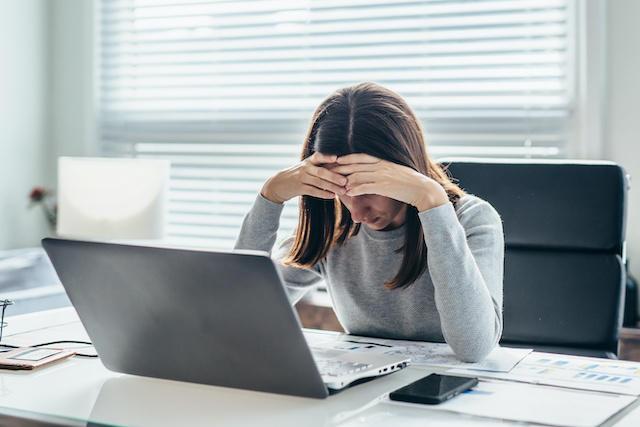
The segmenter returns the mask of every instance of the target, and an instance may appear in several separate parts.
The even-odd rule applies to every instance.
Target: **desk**
[[[13,413],[30,418],[55,417],[47,419],[62,425],[89,425],[184,426],[215,425],[252,426],[321,426],[344,425],[352,426],[421,425],[427,420],[430,425],[455,426],[526,425],[522,423],[509,422],[436,411],[421,405],[411,407],[391,404],[386,399],[387,393],[426,375],[435,369],[424,366],[411,366],[401,371],[352,388],[323,400],[311,399],[131,376],[108,371],[99,360],[75,357],[32,371],[0,371],[0,413]],[[8,341],[56,339],[88,339],[72,307],[10,317],[4,334]],[[605,422],[602,426],[631,427],[640,425],[640,401],[636,401]]]

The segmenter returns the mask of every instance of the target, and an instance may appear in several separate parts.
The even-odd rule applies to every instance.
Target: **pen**
[[[378,343],[361,341],[350,340],[346,340],[346,342],[349,342],[359,344],[366,344],[379,346],[388,347],[392,347],[391,345],[387,345]]]

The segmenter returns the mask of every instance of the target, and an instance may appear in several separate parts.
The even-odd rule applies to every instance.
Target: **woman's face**
[[[382,231],[396,229],[404,224],[406,216],[406,204],[384,196],[376,195],[369,195],[351,196],[339,195],[340,200],[351,213],[351,217],[354,222],[363,224],[372,229]]]

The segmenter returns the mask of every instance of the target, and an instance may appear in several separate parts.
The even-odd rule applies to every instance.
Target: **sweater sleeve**
[[[460,360],[470,362],[480,361],[493,350],[502,335],[502,314],[504,243],[501,218],[491,205],[479,199],[465,196],[461,200],[458,214],[450,203],[420,213],[427,249],[427,264],[435,289],[435,302],[440,318],[443,336]]]
[[[309,269],[300,268],[284,265],[279,261],[286,256],[293,241],[292,236],[280,244],[274,255],[272,252],[277,239],[277,234],[283,205],[274,203],[258,195],[251,209],[245,217],[234,249],[255,250],[267,252],[276,260],[283,276],[290,301],[294,304],[310,289],[322,279],[319,266]]]
[[[277,233],[279,226],[280,218],[284,205],[274,203],[258,195],[250,211],[246,214],[234,249],[257,250],[267,252],[271,254],[277,238]]]

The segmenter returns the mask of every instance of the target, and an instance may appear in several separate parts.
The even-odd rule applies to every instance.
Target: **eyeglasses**
[[[14,303],[14,302],[10,300],[6,299],[4,301],[0,301],[0,304],[2,304],[2,310],[0,322],[0,341],[2,340],[3,328],[8,325],[4,322],[5,311],[7,307],[7,306],[15,304]]]

